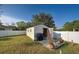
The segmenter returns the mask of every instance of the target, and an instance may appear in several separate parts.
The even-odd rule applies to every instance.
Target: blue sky
[[[30,4],[29,5],[27,4],[23,5],[25,4],[15,5],[10,5],[12,4],[8,5],[4,4],[6,5],[2,5],[2,10],[4,11],[2,15],[3,18],[2,18],[2,22],[6,22],[4,23],[9,22],[7,23],[16,22],[20,20],[22,20],[26,21],[26,22],[31,20],[32,19],[32,15],[37,14],[40,12],[44,12],[49,14],[53,16],[53,20],[55,21],[56,27],[61,28],[65,22],[69,21],[78,20],[79,20],[79,5],[75,4],[76,5],[68,4],[63,4],[65,5],[61,4],[60,5],[58,4],[46,4],[48,5],[43,4],[39,5],[41,4],[36,5]],[[6,18],[7,16],[7,20]],[[3,19],[4,18],[4,21]]]

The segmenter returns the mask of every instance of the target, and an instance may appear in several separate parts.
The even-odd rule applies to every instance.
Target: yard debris
[[[61,38],[58,39],[60,39],[60,43],[63,43],[65,41]]]
[[[50,49],[54,48],[54,45],[52,41],[51,36],[49,29],[48,28],[47,33],[48,43],[47,47]]]
[[[51,43],[50,43],[46,46],[50,49],[53,49],[54,47],[55,46]]]

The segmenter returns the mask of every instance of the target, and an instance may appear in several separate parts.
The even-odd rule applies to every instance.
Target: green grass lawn
[[[37,42],[32,41],[30,38],[24,35],[22,35],[18,36],[6,37],[0,38],[0,53],[3,54],[1,53],[8,54],[55,54],[53,53],[59,54],[60,49],[61,49],[63,53],[79,53],[79,45],[78,44],[74,44],[74,46],[71,45],[71,43],[66,43],[61,47],[57,49],[49,50],[49,49],[45,47],[41,44]]]

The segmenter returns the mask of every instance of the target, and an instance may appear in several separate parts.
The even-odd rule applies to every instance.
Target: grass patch
[[[31,52],[31,54],[35,53],[39,54],[40,53],[51,53],[51,51],[50,51],[45,47],[40,44],[40,43],[32,41],[30,38],[24,35],[19,36],[7,37],[4,37],[0,38],[0,53],[4,53],[13,54],[26,54],[26,53],[30,54]]]
[[[3,54],[59,54],[59,51],[62,50],[62,53],[65,54],[71,54],[75,53],[75,54],[79,53],[79,45],[78,44],[74,44],[74,46],[72,46],[70,42],[68,43],[69,42],[65,42],[65,44],[59,48],[58,49],[54,49],[51,51],[38,42],[34,41],[33,41],[28,37],[24,35],[20,35],[22,36],[16,36],[8,37],[4,37],[0,38],[0,53]]]

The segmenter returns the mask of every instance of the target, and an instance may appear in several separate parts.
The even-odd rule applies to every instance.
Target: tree
[[[0,19],[0,26],[2,26],[2,23]]]
[[[26,24],[26,28],[31,27],[33,26],[32,22],[27,22]]]
[[[16,23],[10,23],[12,24],[7,26],[9,27],[13,30],[17,30],[17,28],[15,24]]]
[[[68,31],[73,31],[73,29],[78,29],[79,31],[79,20],[75,20],[71,22],[66,22],[63,27],[63,30]]]
[[[64,27],[63,30],[68,31],[72,31],[73,30],[73,26],[72,23],[68,22],[66,22],[63,27]]]
[[[79,30],[79,20],[75,20],[71,23],[73,24],[73,28],[77,29],[78,28]]]
[[[3,27],[2,23],[0,19],[0,30],[4,30],[4,25]]]
[[[53,17],[51,15],[43,13],[38,13],[40,14],[33,15],[32,23],[33,25],[37,25],[41,24],[46,25],[46,26],[55,28],[55,22],[54,24]]]
[[[0,16],[1,18],[2,11],[1,7],[3,6],[1,4],[0,7]],[[2,23],[0,19],[0,26],[2,26]]]
[[[25,30],[26,28],[26,23],[23,21],[18,22],[16,23],[18,28],[20,29],[18,30]]]
[[[3,12],[2,8],[2,4],[0,4],[0,19]],[[4,26],[2,24],[1,19],[0,22],[0,30],[3,30],[4,28]]]

